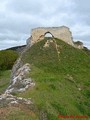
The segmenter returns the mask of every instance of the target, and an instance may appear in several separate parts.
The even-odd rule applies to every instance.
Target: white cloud
[[[6,39],[8,40],[0,41],[0,50],[12,47],[17,46],[24,45],[25,43],[25,41],[24,40],[20,41],[10,40]]]
[[[50,26],[60,26],[64,25],[69,26],[73,34],[74,39],[79,39],[83,40],[84,44],[88,46],[90,49],[90,40],[89,42],[90,36],[90,15],[89,13],[90,9],[89,5],[90,1],[88,0],[87,1],[87,2],[83,0],[42,0],[19,0],[0,0],[0,49],[11,46],[10,42],[11,40],[12,46],[21,44],[25,43],[25,42],[29,35],[30,37],[30,32],[32,28],[43,26],[45,27]],[[7,45],[5,41],[9,41]],[[15,43],[15,45],[13,41],[17,41]],[[87,40],[88,42],[88,43],[86,42]]]
[[[82,24],[78,23],[80,24],[77,24],[72,27],[72,31],[74,32],[75,36],[83,36],[90,35],[90,26],[89,26]]]

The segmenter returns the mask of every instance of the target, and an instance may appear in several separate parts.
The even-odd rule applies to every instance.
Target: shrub
[[[0,70],[2,70],[11,69],[18,56],[18,53],[14,51],[10,50],[2,50],[4,51],[0,51]]]

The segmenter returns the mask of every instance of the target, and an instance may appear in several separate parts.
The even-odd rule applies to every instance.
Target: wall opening
[[[50,32],[46,32],[44,35],[45,38],[53,38],[54,37]]]

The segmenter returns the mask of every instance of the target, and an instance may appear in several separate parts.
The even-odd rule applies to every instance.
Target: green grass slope
[[[48,47],[44,47],[45,43],[46,43],[47,39],[43,39],[45,40],[39,42],[35,44],[23,54],[22,59],[23,63],[30,63],[31,65],[31,69],[30,76],[35,82],[35,87],[17,95],[23,97],[27,98],[31,98],[35,105],[37,109],[36,114],[38,118],[37,120],[39,119],[44,120],[48,119],[49,120],[59,120],[58,115],[64,115],[64,116],[68,115],[68,116],[72,115],[76,116],[77,114],[78,116],[85,115],[90,116],[90,110],[89,112],[90,106],[89,107],[90,96],[90,89],[89,91],[90,83],[90,57],[85,51],[77,49],[73,47],[58,39],[47,40],[49,41],[49,45]]]
[[[18,54],[18,53],[12,50],[1,50],[0,53],[0,94],[2,94],[6,89],[9,85],[10,83],[10,76],[12,67],[19,55]]]
[[[23,63],[30,63],[32,71],[31,70],[30,75],[34,81],[35,81],[36,85],[34,88],[29,90],[22,94],[19,94],[19,96],[22,96],[27,98],[30,97],[36,105],[39,111],[39,113],[42,112],[46,115],[48,119],[56,120],[58,119],[57,117],[59,114],[64,115],[90,115],[89,108],[89,103],[90,99],[89,97],[90,93],[89,89],[90,85],[90,57],[86,52],[82,50],[76,49],[60,40],[56,39],[51,42],[50,43],[49,47],[44,47],[44,45],[46,41],[46,39],[42,41],[41,41],[34,45],[23,55],[22,59]],[[57,48],[56,50],[56,46],[57,44]],[[43,117],[42,114],[41,117]],[[57,51],[58,48],[58,53]]]
[[[0,71],[4,70],[8,70],[13,68],[12,67],[14,63],[19,56],[17,52],[12,50],[1,50],[0,53]]]
[[[4,94],[5,89],[6,90],[10,83],[10,78],[11,70],[3,70],[5,71],[0,71],[0,96],[3,92]]]

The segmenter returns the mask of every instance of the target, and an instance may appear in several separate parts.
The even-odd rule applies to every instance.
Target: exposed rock
[[[2,94],[0,97],[0,106],[3,106],[1,107],[5,106],[9,106],[14,104],[18,104],[22,103],[23,104],[28,104],[26,105],[30,104],[34,104],[32,103],[30,98],[28,99],[23,98],[14,96],[10,94]]]
[[[10,106],[14,105],[25,104],[25,105],[32,104],[30,97],[29,99],[27,99],[19,97],[13,96],[12,93],[21,92],[22,92],[29,88],[30,87],[36,86],[35,85],[35,84],[29,76],[30,70],[31,72],[30,66],[31,65],[27,63],[24,65],[22,64],[21,59],[22,58],[19,58],[13,68],[12,79],[11,78],[11,83],[7,89],[6,90],[4,94],[0,95],[0,107]]]
[[[23,66],[23,64],[21,60],[21,56],[20,56],[15,63],[12,69],[11,76],[11,80],[12,80],[16,72],[19,68]]]
[[[45,47],[43,48],[49,47],[49,41],[47,40],[43,47]]]
[[[79,88],[77,89],[80,91],[83,89]]]
[[[29,88],[30,87],[34,86],[35,84],[30,77],[29,79],[28,77],[30,70],[31,72],[30,66],[31,65],[27,63],[24,65],[15,72],[11,82],[11,84],[7,89],[5,92],[5,94],[10,94],[16,92],[22,92]]]
[[[77,41],[75,42],[74,43],[74,47],[75,47],[79,49],[83,49],[84,47],[82,42],[78,41]]]

